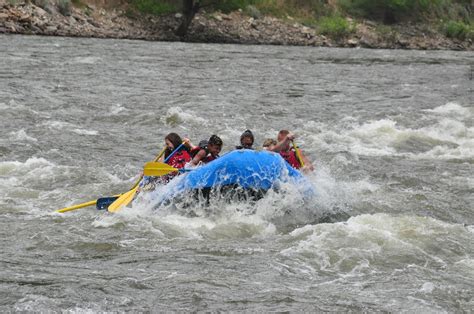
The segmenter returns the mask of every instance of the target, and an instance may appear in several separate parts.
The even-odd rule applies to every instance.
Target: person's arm
[[[184,145],[188,150],[192,150],[194,147],[195,146],[191,143],[189,138],[185,138],[183,139]]]
[[[205,150],[203,149],[201,149],[195,156],[191,161],[191,165],[195,166],[199,164],[199,163],[207,154]]]
[[[272,151],[276,152],[280,152],[283,148],[283,147],[291,142],[295,137],[295,135],[291,133],[289,133],[285,138],[285,139],[279,142],[273,147]]]

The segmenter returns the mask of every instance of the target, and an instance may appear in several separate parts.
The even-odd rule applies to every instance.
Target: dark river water
[[[0,35],[0,311],[70,312],[74,313],[122,311],[144,312],[177,311],[306,311],[470,312],[474,307],[474,139],[473,52],[377,50],[262,46],[217,45]],[[211,212],[196,204],[193,215],[168,208],[151,210],[138,200],[115,215],[88,207],[62,214],[54,210],[129,190],[143,167],[163,146],[163,137],[172,130],[197,142],[215,133],[223,138],[225,152],[237,144],[240,134],[248,127],[255,133],[257,146],[283,128],[297,133],[297,142],[317,168],[309,177],[318,193],[309,203],[291,192],[291,186],[281,193],[270,193],[255,203],[215,203]]]

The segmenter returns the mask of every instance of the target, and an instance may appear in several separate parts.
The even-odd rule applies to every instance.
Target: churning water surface
[[[373,311],[470,312],[473,308],[474,259],[473,168],[474,161],[473,52],[413,51],[193,44],[2,35],[0,39],[0,236],[0,311],[65,311],[76,312],[117,311]],[[308,203],[288,187],[281,193],[271,192],[256,203],[218,203],[206,209],[197,204],[191,216],[187,211],[168,208],[151,209],[138,201],[114,216],[88,207],[63,214],[53,213],[56,209],[129,190],[146,161],[151,160],[163,146],[163,137],[172,130],[197,142],[216,132],[224,139],[224,152],[236,145],[241,132],[249,127],[256,134],[257,146],[283,128],[296,132],[298,143],[317,168],[309,177],[319,194]]]

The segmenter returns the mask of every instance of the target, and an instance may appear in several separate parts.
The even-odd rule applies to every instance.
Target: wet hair
[[[269,139],[271,138],[267,139],[263,142],[263,147],[268,147],[272,145],[276,145],[277,143],[278,142],[274,139]]]
[[[221,138],[216,135],[212,135],[209,139],[208,144],[219,146],[222,146],[223,144],[222,140],[221,139]]]
[[[165,157],[167,157],[177,148],[182,144],[182,140],[181,138],[178,134],[174,133],[168,133],[170,134],[166,135],[165,140],[168,140],[173,144],[174,148],[174,149],[167,148],[165,152]]]
[[[284,136],[288,135],[290,132],[287,130],[285,129],[281,129],[283,130],[280,130],[278,134]]]
[[[243,139],[247,137],[252,139],[252,145],[254,142],[254,137],[253,133],[249,130],[248,129],[242,133],[240,137],[240,141],[242,145],[242,143]]]

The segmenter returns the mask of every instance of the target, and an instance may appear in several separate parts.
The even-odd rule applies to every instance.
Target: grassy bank
[[[177,33],[182,24],[193,21],[194,13],[189,19],[183,11],[195,13],[195,8],[182,10],[183,0],[6,0],[7,4],[0,7],[0,32],[64,36],[108,37],[174,41],[262,44],[268,44],[402,49],[435,49],[474,50],[474,23],[472,17],[473,5],[471,0],[200,0],[195,21],[186,25],[190,35]]]

